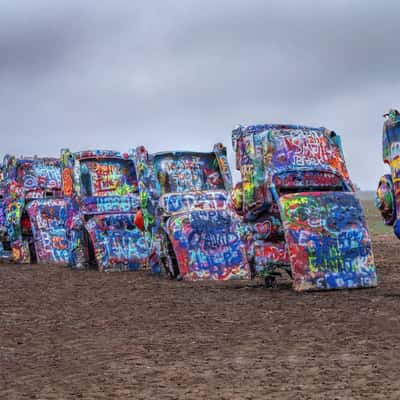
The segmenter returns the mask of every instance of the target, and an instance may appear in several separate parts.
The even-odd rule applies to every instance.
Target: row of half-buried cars
[[[258,125],[236,128],[232,135],[237,168],[241,173],[241,182],[234,188],[224,145],[218,143],[210,153],[176,151],[151,154],[143,147],[124,154],[111,151],[91,151],[72,153],[68,150],[62,150],[60,159],[41,159],[21,160],[6,156],[3,167],[5,188],[3,197],[6,233],[3,237],[5,251],[11,251],[14,261],[65,264],[81,268],[94,264],[101,270],[133,270],[148,264],[153,273],[167,273],[171,278],[194,280],[206,279],[223,280],[263,276],[267,285],[272,285],[279,270],[286,270],[293,279],[295,290],[351,288],[376,286],[377,281],[371,245],[361,205],[356,198],[346,168],[339,136],[328,129],[289,125]]]

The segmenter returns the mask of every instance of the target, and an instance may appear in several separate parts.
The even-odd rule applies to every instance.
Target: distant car
[[[135,214],[139,209],[139,195],[135,168],[134,163],[127,153],[112,151],[100,150],[71,153],[67,148],[61,151],[63,193],[69,204],[67,229],[70,255],[70,265],[79,268],[83,268],[91,265],[96,266],[101,271],[115,271],[136,270],[148,264],[148,252],[143,232],[138,229],[134,223]]]
[[[151,254],[150,259],[151,268],[154,273],[160,273],[164,271],[172,278],[191,280],[223,280],[245,278],[249,277],[249,269],[244,247],[240,240],[239,220],[228,208],[228,193],[232,184],[230,171],[226,156],[226,148],[221,144],[217,144],[212,152],[207,153],[184,151],[175,151],[151,154],[143,147],[136,148],[136,168],[138,175],[141,200],[141,212],[143,217],[137,224],[145,230]]]
[[[236,165],[241,174],[242,180],[233,191],[231,198],[234,209],[243,217],[248,226],[243,232],[242,239],[245,244],[253,272],[264,277],[267,286],[273,286],[280,269],[285,269],[294,280],[294,288],[299,291],[318,289],[333,289],[377,286],[377,279],[370,239],[361,204],[354,194],[354,190],[347,171],[339,135],[324,128],[316,128],[294,125],[266,124],[268,125],[239,126],[232,133],[233,146],[236,153]]]
[[[7,155],[4,159],[4,209],[5,223],[7,230],[7,245],[12,251],[12,261],[19,263],[48,263],[64,265],[68,264],[68,243],[66,237],[66,204],[62,196],[61,187],[61,177],[60,162],[58,158],[18,158]]]
[[[389,166],[390,170],[390,174],[385,175],[380,178],[376,194],[376,207],[380,210],[384,223],[393,227],[395,235],[400,239],[400,224],[399,220],[400,212],[400,137],[400,113],[396,110],[392,109],[388,113],[384,114],[385,120],[383,127],[383,134],[382,138],[383,150],[383,162]]]

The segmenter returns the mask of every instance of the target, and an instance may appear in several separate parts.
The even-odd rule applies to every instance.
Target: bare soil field
[[[377,289],[296,294],[291,288],[290,282],[282,279],[276,289],[263,289],[254,282],[200,283],[177,282],[150,277],[145,273],[99,273],[95,271],[80,272],[52,266],[28,266],[0,265],[0,399],[278,399],[400,399],[400,242],[391,235],[374,235],[374,247],[380,282]]]

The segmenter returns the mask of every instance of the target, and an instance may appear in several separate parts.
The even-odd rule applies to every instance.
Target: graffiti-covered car
[[[4,179],[5,183],[4,202],[5,223],[13,261],[19,263],[46,263],[66,265],[68,261],[68,245],[66,237],[66,204],[62,197],[61,186],[61,175],[60,162],[58,158],[18,158],[7,155],[4,159]]]
[[[293,277],[294,290],[333,289],[377,286],[377,279],[370,239],[361,205],[356,197],[346,167],[339,135],[326,129],[292,125],[272,125],[238,126],[232,133],[233,146],[236,153],[236,165],[241,174],[242,180],[232,192],[231,203],[247,224],[247,229],[243,233],[242,239],[246,245],[250,263],[254,271],[265,278],[267,286],[275,285],[275,276],[283,268]]]
[[[1,259],[4,255],[5,250],[5,246],[7,246],[8,238],[7,229],[5,223],[5,214],[4,203],[5,189],[4,185],[2,181],[0,181],[0,257]]]
[[[95,265],[101,271],[115,271],[136,270],[147,264],[148,254],[143,232],[138,229],[134,223],[135,215],[139,208],[139,200],[138,187],[134,163],[127,153],[106,150],[86,151],[71,153],[67,148],[61,151],[63,194],[69,202],[68,215],[68,234],[70,253],[70,265],[79,268]]]
[[[226,148],[218,143],[212,152],[205,153],[184,151],[168,152],[149,154],[144,147],[137,147],[135,156],[141,199],[141,212],[143,217],[138,225],[145,229],[151,255],[150,264],[153,272],[158,273],[165,271],[171,278],[191,280],[223,280],[245,278],[250,274],[244,248],[241,244],[237,220],[227,207],[232,180],[226,156]]]
[[[5,205],[5,201],[6,189],[2,166],[0,163],[0,260],[4,259],[8,260],[11,259],[11,253],[10,242],[7,230],[6,222]]]
[[[393,227],[395,235],[400,239],[400,224],[399,220],[400,210],[400,198],[399,194],[400,186],[400,113],[394,109],[383,115],[385,119],[383,127],[382,143],[383,155],[383,162],[389,166],[390,170],[390,174],[386,174],[380,178],[376,194],[376,206],[380,211],[385,224]]]

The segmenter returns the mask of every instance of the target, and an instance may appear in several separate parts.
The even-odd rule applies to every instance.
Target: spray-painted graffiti
[[[206,191],[208,192],[176,193],[167,193],[161,196],[160,201],[160,206],[165,214],[170,214],[179,213],[184,211],[188,212],[193,210],[212,209],[226,209],[227,205],[227,196],[225,191]]]
[[[322,289],[351,288],[376,285],[376,274],[373,257],[370,238],[367,230],[360,203],[352,193],[335,192],[331,193],[312,192],[281,196],[280,201],[282,209],[282,215],[291,262],[295,288],[299,290],[306,290],[311,288]]]
[[[290,262],[288,252],[285,243],[282,241],[278,242],[277,240],[276,242],[261,240],[255,240],[254,243],[255,272],[261,276],[263,276],[267,273],[265,265],[277,266],[277,267],[288,264]]]
[[[82,198],[80,204],[82,211],[87,214],[98,214],[118,212],[131,213],[135,213],[139,208],[139,199],[137,195],[135,196],[115,196],[93,197],[88,197]]]
[[[40,192],[41,189],[59,189],[61,180],[60,171],[60,166],[58,160],[54,159],[44,160],[37,160],[17,160],[16,173],[16,182],[27,192]]]
[[[394,198],[394,191],[393,186],[392,175],[387,174],[387,175],[382,176],[379,182],[375,199],[376,207],[380,210],[383,220],[386,225],[393,225],[396,220],[396,214],[397,204]],[[393,173],[396,174],[396,172]]]
[[[376,206],[380,211],[385,224],[389,225],[393,225],[394,232],[399,239],[400,237],[400,223],[399,219],[400,211],[400,113],[396,110],[391,110],[385,115],[386,119],[383,128],[382,142],[383,148],[383,160],[390,168],[390,174],[384,175],[379,182],[376,195]]]
[[[68,241],[66,235],[66,224],[67,210],[65,201],[62,199],[42,199],[40,200],[34,200],[28,204],[27,211],[31,224],[34,241],[35,251],[38,262],[45,263],[51,262],[64,265],[68,265],[69,256]]]
[[[60,160],[53,158],[18,158],[6,155],[4,159],[4,178],[5,184],[4,205],[5,223],[13,261],[20,263],[28,263],[32,262],[45,263],[53,263],[65,265],[68,259],[67,251],[65,247],[65,226],[63,217],[66,212],[66,202],[62,199],[61,186],[61,175]]]
[[[370,241],[360,204],[353,194],[354,189],[345,165],[340,136],[324,128],[312,128],[294,125],[258,125],[245,127],[240,126],[233,131],[232,137],[236,158],[236,165],[242,176],[242,180],[231,193],[231,205],[243,218],[248,227],[241,232],[241,238],[246,247],[254,272],[265,277],[267,283],[271,284],[276,268],[284,268],[294,279],[295,290],[325,289],[376,286],[376,275]]]
[[[184,153],[177,154],[171,153],[156,157],[154,163],[163,193],[180,192],[178,193],[194,191],[211,190],[219,189],[224,190],[224,180],[218,166],[218,161],[212,153],[202,155],[194,153],[185,155]]]
[[[272,152],[272,161],[274,165],[294,166],[297,169],[303,167],[323,167],[330,165],[335,165],[337,160],[340,156],[339,148],[330,145],[322,131],[318,129],[300,129],[290,130],[284,134],[278,130],[278,140],[276,140],[275,145],[278,149]]]
[[[115,270],[138,270],[143,263],[143,260],[147,260],[148,252],[144,237],[141,231],[137,229],[134,223],[134,214],[111,214],[109,215],[100,215],[92,217],[85,226],[88,231],[92,242],[96,244],[94,250],[97,263],[100,271]]]
[[[6,189],[2,166],[0,163],[0,259],[11,259],[10,244],[6,222],[5,198],[6,193]]]
[[[62,166],[62,186],[65,197],[69,199],[69,205],[67,219],[67,232],[69,251],[69,264],[79,269],[95,263],[100,271],[116,271],[135,270],[148,263],[148,252],[143,233],[134,224],[134,219],[139,207],[139,198],[135,167],[132,159],[125,153],[101,150],[72,153],[68,150],[62,150],[61,156]]]
[[[341,188],[342,184],[341,178],[337,175],[330,173],[321,172],[317,174],[311,172],[305,171],[299,171],[295,172],[282,173],[273,177],[273,182],[276,186],[289,189],[290,188],[295,188],[300,189],[301,187],[308,188],[314,186],[320,188]]]
[[[244,278],[249,275],[249,271],[244,247],[241,242],[238,228],[239,224],[237,218],[228,209],[226,189],[230,189],[232,181],[226,157],[226,149],[219,144],[214,147],[214,153],[175,152],[150,155],[142,146],[136,150],[136,168],[138,172],[144,227],[151,252],[150,262],[153,273],[160,273],[162,265],[171,277],[179,277],[189,280],[209,279],[222,280]]]
[[[137,186],[135,178],[135,174],[133,170],[134,166],[131,160],[120,159],[82,159],[80,162],[80,177],[82,193],[82,196],[118,196],[133,193],[137,190]]]

